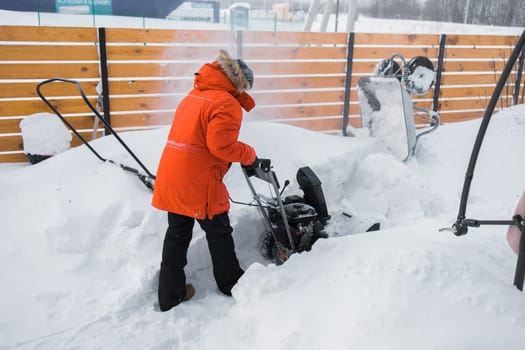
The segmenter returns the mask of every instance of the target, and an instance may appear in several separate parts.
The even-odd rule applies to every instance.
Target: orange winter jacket
[[[199,219],[211,218],[215,215],[228,211],[230,207],[228,190],[222,181],[232,162],[239,162],[247,166],[255,161],[256,153],[252,147],[238,140],[239,132],[242,120],[242,107],[248,111],[256,105],[253,100],[245,91],[239,94],[237,89],[224,73],[216,61],[202,66],[194,79],[194,87],[178,106],[174,116],[168,138],[159,163],[153,194],[152,205],[159,209]]]

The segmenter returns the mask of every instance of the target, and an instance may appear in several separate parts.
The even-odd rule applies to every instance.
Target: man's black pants
[[[185,296],[186,279],[184,269],[187,263],[187,252],[192,236],[195,219],[193,218],[169,212],[168,217],[169,225],[164,240],[158,292],[159,304],[161,308],[170,308],[180,303]],[[197,219],[201,228],[205,231],[212,262],[214,276],[219,290],[227,295],[231,295],[231,290],[243,273],[235,253],[232,235],[233,230],[227,213],[214,215],[213,219],[206,218],[202,220]]]

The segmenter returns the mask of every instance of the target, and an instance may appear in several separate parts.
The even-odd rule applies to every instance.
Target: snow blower
[[[467,234],[469,227],[479,227],[482,225],[508,225],[514,231],[519,230],[519,242],[516,247],[518,252],[514,280],[514,286],[522,292],[525,275],[525,239],[523,238],[525,234],[525,221],[523,215],[515,214],[511,220],[482,220],[466,218],[466,211],[469,193],[477,160],[484,137],[494,110],[497,104],[506,81],[512,70],[520,54],[524,50],[525,44],[525,31],[523,31],[511,54],[508,59],[495,88],[484,114],[473,148],[468,165],[466,173],[456,222],[449,228],[440,229],[440,231],[451,231],[454,235],[459,236]],[[519,202],[517,210],[524,205]]]
[[[370,135],[382,141],[390,151],[400,159],[404,161],[414,154],[418,139],[422,136],[434,130],[439,126],[440,120],[437,112],[414,105],[412,100],[411,95],[421,96],[427,93],[433,85],[435,77],[434,67],[431,61],[423,56],[417,56],[406,62],[404,57],[398,53],[394,53],[389,59],[385,59],[377,65],[372,76],[359,78],[357,86],[362,125],[369,130]],[[419,120],[418,131],[416,134],[415,117]],[[401,65],[395,60],[401,60]],[[414,116],[414,110],[418,112]]]
[[[61,78],[52,78],[43,81],[37,84],[36,91],[38,95],[43,101],[81,141],[97,158],[104,162],[107,162],[119,166],[120,168],[137,176],[144,185],[152,191],[155,177],[138,158],[124,142],[105,119],[101,115],[97,109],[91,104],[82,88],[81,84],[78,81]],[[107,159],[101,156],[89,143],[48,100],[42,93],[41,90],[42,86],[49,84],[54,82],[61,82],[76,85],[83,100],[89,108],[104,125],[106,129],[111,133],[124,148],[139,165],[146,174],[132,167],[118,163],[112,160]]]
[[[264,230],[260,245],[261,254],[266,258],[273,261],[277,264],[281,264],[289,258],[292,254],[310,250],[313,244],[320,238],[327,238],[324,228],[330,218],[328,214],[326,203],[319,179],[310,167],[302,167],[297,172],[296,179],[304,195],[290,195],[282,198],[282,194],[290,182],[287,179],[281,191],[277,177],[271,166],[271,161],[267,159],[261,159],[261,165],[255,169],[253,176],[269,184],[271,197],[267,197],[257,192],[250,176],[243,170],[248,185],[252,193],[255,204],[249,204],[257,207],[262,219]],[[247,204],[238,202],[231,201],[238,204]]]

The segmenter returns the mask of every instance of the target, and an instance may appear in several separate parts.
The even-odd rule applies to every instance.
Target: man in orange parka
[[[231,290],[243,273],[235,253],[231,227],[228,215],[229,205],[229,194],[222,180],[232,162],[240,162],[249,173],[259,165],[255,150],[250,146],[237,140],[242,120],[242,108],[249,112],[255,105],[253,99],[245,91],[253,86],[253,71],[240,59],[232,59],[226,51],[221,50],[215,62],[204,64],[195,75],[193,88],[177,107],[165,147],[162,154],[157,172],[152,202],[154,207],[168,212],[168,228],[164,240],[159,280],[158,297],[161,311],[167,311],[181,302],[190,299],[194,293],[194,288],[186,282],[184,268],[187,263],[187,250],[192,237],[195,218],[205,232],[212,261],[215,280],[220,291],[231,297]]]

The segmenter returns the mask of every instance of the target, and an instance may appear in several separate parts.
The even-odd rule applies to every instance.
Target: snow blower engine
[[[303,196],[297,195],[291,195],[281,198],[282,194],[290,182],[286,180],[283,189],[279,191],[280,187],[275,173],[271,168],[271,160],[261,158],[259,167],[255,169],[253,176],[269,184],[272,194],[270,198],[257,193],[250,177],[243,168],[243,171],[255,201],[265,227],[260,246],[261,254],[266,258],[272,260],[277,264],[281,264],[288,259],[291,254],[310,250],[315,241],[320,238],[327,238],[324,228],[330,218],[321,186],[321,181],[309,167],[303,167],[299,169],[296,176],[297,182],[303,192]]]

